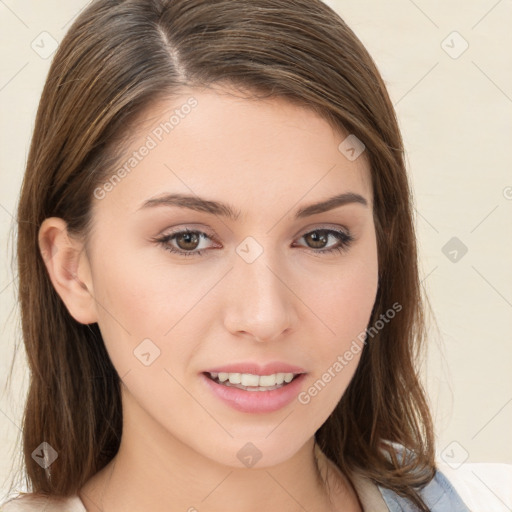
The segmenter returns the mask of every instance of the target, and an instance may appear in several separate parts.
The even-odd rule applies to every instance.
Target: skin
[[[378,286],[378,262],[369,165],[365,153],[351,162],[337,147],[348,134],[339,133],[317,114],[278,98],[262,100],[250,99],[237,91],[220,88],[191,89],[153,106],[137,126],[127,156],[142,146],[149,133],[192,95],[199,103],[124,179],[93,204],[93,228],[87,239],[71,238],[62,219],[48,217],[40,228],[39,243],[51,280],[72,316],[80,323],[98,323],[111,360],[121,378],[124,428],[119,452],[113,461],[84,485],[79,494],[88,511],[161,510],[200,511],[323,510],[358,511],[362,508],[349,481],[319,452],[319,479],[314,458],[314,433],[330,415],[355,373],[360,352],[306,405],[295,400],[276,412],[255,414],[236,411],[214,396],[199,378],[201,372],[225,363],[283,361],[303,367],[308,373],[301,390],[308,390],[367,327]],[[241,213],[237,220],[175,207],[138,208],[149,198],[168,192],[189,194],[229,203]],[[344,192],[361,194],[369,205],[352,203],[296,221],[292,216],[298,208]],[[167,243],[184,251],[204,250],[201,256],[183,257],[169,252],[153,238],[187,227],[213,235],[194,244],[182,238]],[[303,236],[322,228],[347,229],[355,239],[346,251],[321,254],[317,250],[339,245],[338,239],[331,235],[323,245]],[[148,367],[134,356],[134,350],[147,337],[159,348],[160,354]],[[264,252],[250,264],[235,251],[247,237],[255,239]],[[261,452],[261,459],[249,469],[237,457],[237,452],[249,441]]]

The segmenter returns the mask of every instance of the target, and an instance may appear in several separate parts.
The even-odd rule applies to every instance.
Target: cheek
[[[362,261],[358,261],[353,265],[337,280],[335,289],[332,293],[329,311],[330,318],[334,326],[333,329],[345,339],[347,335],[355,336],[362,330],[366,329],[375,300],[378,286],[378,274],[377,267],[374,263],[366,264]]]
[[[200,319],[204,319],[212,313],[214,306],[207,296],[218,278],[205,271],[203,276],[196,265],[171,266],[165,259],[165,253],[157,259],[148,258],[147,251],[138,250],[133,247],[123,247],[121,237],[116,240],[113,236],[108,243],[97,244],[110,258],[102,260],[100,254],[96,255],[94,278],[94,293],[97,304],[98,323],[109,355],[120,376],[132,371],[130,375],[134,379],[133,371],[145,370],[144,362],[149,362],[152,372],[166,368],[178,376],[182,374],[202,338]]]
[[[370,238],[358,246],[358,250],[347,254],[346,258],[341,258],[336,270],[328,268],[329,280],[322,274],[317,279],[318,286],[309,290],[308,298],[311,309],[318,318],[315,338],[317,342],[310,348],[309,356],[315,363],[314,375],[308,384],[308,389],[303,401],[298,401],[305,404],[308,400],[315,401],[318,407],[330,412],[343,394],[357,368],[365,342],[365,334],[376,297],[378,286],[378,260],[375,240]],[[313,398],[321,394],[319,399]]]
[[[149,249],[145,247],[141,248],[134,247],[127,247],[125,252],[118,249],[108,249],[104,252],[118,256],[111,259],[117,263],[108,262],[104,265],[100,280],[101,292],[112,306],[121,309],[120,313],[134,329],[141,322],[152,326],[152,330],[157,330],[162,336],[192,309],[196,307],[219,278],[212,274],[212,269],[200,263],[187,262],[182,264],[177,258],[170,255],[162,248]]]
[[[354,265],[346,266],[332,282],[330,287],[321,288],[317,295],[316,310],[321,321],[315,335],[316,342],[309,347],[309,359],[312,363],[312,373],[306,382],[303,390],[297,398],[299,404],[307,413],[306,418],[315,418],[311,423],[312,429],[318,421],[324,422],[334,409],[346,390],[358,366],[365,342],[365,333],[374,303],[378,285],[377,266],[362,261]]]
[[[324,335],[317,334],[317,342],[311,355],[317,362],[316,370],[317,376],[329,371],[332,378],[336,373],[337,379],[330,379],[328,375],[321,379],[326,382],[337,381],[332,387],[335,394],[339,394],[339,390],[344,390],[357,367],[364,343],[366,330],[374,303],[376,291],[376,285],[373,280],[366,277],[345,278],[331,294],[326,293],[322,298],[322,307],[318,310],[324,325],[321,329]]]
[[[327,342],[323,345],[328,351],[342,348],[344,344],[366,329],[375,300],[378,287],[378,264],[375,246],[371,243],[369,248],[350,254],[345,258],[341,258],[337,265],[323,269],[321,274],[317,272],[316,280],[308,279],[302,293],[306,299],[308,305],[323,325],[323,339]]]

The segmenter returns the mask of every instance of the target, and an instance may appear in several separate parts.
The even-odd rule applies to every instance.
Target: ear
[[[89,324],[97,321],[96,303],[94,297],[91,268],[83,242],[68,235],[67,224],[62,218],[52,217],[44,220],[39,230],[38,240],[41,253],[50,278],[55,289],[63,301],[72,317],[77,321],[83,324]]]

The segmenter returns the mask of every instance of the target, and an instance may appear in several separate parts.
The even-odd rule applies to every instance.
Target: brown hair
[[[23,336],[31,374],[23,426],[24,462],[31,492],[70,496],[112,459],[119,447],[122,425],[119,377],[109,359],[97,324],[83,325],[73,319],[53,287],[38,248],[38,228],[46,217],[57,216],[66,220],[70,233],[86,236],[91,224],[93,189],[108,178],[119,159],[135,120],[157,101],[175,95],[180,88],[224,83],[268,97],[281,97],[318,113],[341,132],[353,134],[365,144],[371,170],[379,264],[379,288],[369,325],[374,325],[395,302],[401,305],[401,312],[365,344],[355,376],[332,414],[316,433],[316,441],[327,456],[344,472],[355,469],[428,510],[414,490],[430,481],[435,471],[432,421],[415,364],[426,332],[418,270],[411,195],[404,162],[403,145],[396,117],[383,81],[370,55],[344,21],[321,0],[98,0],[91,3],[74,22],[56,52],[41,97],[19,203],[17,249]],[[47,471],[34,462],[30,454],[44,440],[60,454]],[[411,457],[398,461],[392,443],[403,445]]]

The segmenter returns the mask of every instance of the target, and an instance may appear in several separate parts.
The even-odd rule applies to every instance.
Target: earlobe
[[[89,324],[97,321],[96,303],[94,299],[92,277],[89,260],[87,256],[83,242],[69,235],[66,222],[62,218],[52,217],[44,220],[39,230],[38,242],[40,251],[51,281],[56,291],[63,301],[72,317],[77,321],[84,324]]]

